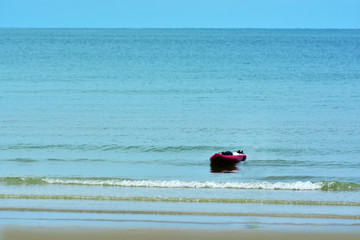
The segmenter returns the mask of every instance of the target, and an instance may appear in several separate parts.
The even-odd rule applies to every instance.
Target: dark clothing
[[[230,155],[230,156],[234,154],[230,151],[226,151],[221,153],[223,155]]]

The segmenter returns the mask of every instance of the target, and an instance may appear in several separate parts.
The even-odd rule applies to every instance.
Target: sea
[[[360,30],[339,29],[36,29],[0,28],[0,227],[17,226],[78,226],[126,228],[272,229],[360,231]],[[209,159],[213,154],[227,150],[243,150],[247,157],[246,161],[230,167],[211,167]]]

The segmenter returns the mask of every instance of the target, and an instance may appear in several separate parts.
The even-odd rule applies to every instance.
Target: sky
[[[0,0],[0,27],[44,28],[348,28],[352,29],[360,28],[360,0]]]

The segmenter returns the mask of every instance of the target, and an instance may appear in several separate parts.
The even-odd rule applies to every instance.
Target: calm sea
[[[211,221],[224,224],[229,221],[244,225],[249,222],[263,226],[268,216],[275,222],[296,224],[306,216],[312,224],[344,226],[359,226],[360,215],[360,30],[294,30],[126,29],[0,29],[0,209],[2,213],[1,224],[35,223],[23,217],[25,211],[35,218],[58,219],[54,213],[74,219],[76,214],[93,214],[93,219],[110,215],[128,222],[136,216],[136,221],[146,224],[157,219],[178,224],[188,221],[205,224]],[[216,152],[242,149],[248,157],[246,161],[231,169],[211,169],[208,158]],[[44,224],[39,220],[35,224]]]

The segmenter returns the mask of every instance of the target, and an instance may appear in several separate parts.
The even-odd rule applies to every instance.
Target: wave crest
[[[360,191],[360,184],[344,182],[333,182],[321,181],[315,182],[307,181],[285,182],[226,182],[204,181],[188,181],[172,180],[168,181],[158,180],[141,180],[112,178],[53,178],[45,177],[41,178],[31,177],[4,177],[0,179],[0,183],[8,185],[33,185],[46,184],[69,185],[107,186],[128,187],[162,188],[200,188],[223,189],[252,189],[275,190],[308,190],[331,191]]]

